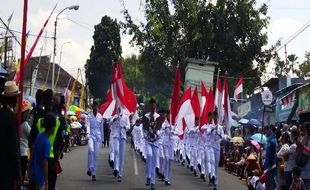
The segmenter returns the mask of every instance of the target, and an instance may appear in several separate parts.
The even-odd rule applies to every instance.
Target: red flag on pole
[[[32,54],[42,34],[50,18],[54,11],[57,6],[57,4],[56,4],[53,9],[49,16],[45,22],[43,26],[39,32],[35,41],[28,53],[24,61],[23,62],[23,67],[25,67],[29,61]],[[19,83],[20,79],[22,75],[21,76],[20,70],[17,70],[16,72],[13,80],[17,83]]]
[[[179,135],[181,135],[183,134],[185,125],[184,124],[186,120],[185,121],[185,117],[189,115],[189,114],[193,114],[193,112],[191,104],[191,88],[188,88],[184,93],[180,101],[178,108],[178,112],[176,120],[175,132]]]
[[[172,97],[170,107],[170,117],[171,125],[173,125],[174,127],[175,124],[178,111],[179,99],[181,87],[180,74],[179,68],[178,66],[176,70],[174,84]]]
[[[198,91],[197,86],[194,91],[193,95],[191,99],[191,102],[192,108],[194,112],[195,117],[194,119],[198,117],[199,119],[200,115],[200,111],[201,111],[199,99],[198,95]]]
[[[200,119],[200,128],[205,124],[207,123],[207,118],[208,114],[207,109],[209,98],[210,95],[209,94],[207,91],[205,86],[203,82],[201,82],[201,91],[202,107]],[[211,90],[210,91],[211,93]]]
[[[243,92],[243,77],[241,77],[238,82],[235,88],[234,94],[234,98],[237,103],[239,96],[239,94]]]
[[[136,101],[136,96],[127,85],[125,82],[120,64],[117,64],[117,73],[116,88],[117,92],[116,96],[120,101],[118,106],[123,110],[127,110],[130,112],[128,113],[133,112],[136,110],[137,100]]]
[[[202,80],[201,82],[201,114],[202,114],[204,107],[205,107],[208,95],[207,89],[206,88]]]
[[[225,76],[223,87],[224,95],[223,93],[224,102],[223,109],[224,107],[223,121],[223,125],[225,126],[227,134],[230,138],[231,134],[231,131],[230,131],[232,123],[232,117],[230,103],[229,93],[228,88],[227,81],[227,77]]]

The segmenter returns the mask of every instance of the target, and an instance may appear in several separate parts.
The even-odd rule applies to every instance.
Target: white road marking
[[[137,163],[136,156],[135,152],[134,151],[133,157],[134,167],[135,175],[139,175]]]

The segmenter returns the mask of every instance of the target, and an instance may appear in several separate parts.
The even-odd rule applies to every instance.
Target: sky
[[[67,42],[71,42],[63,45],[62,52],[61,66],[71,74],[76,77],[78,68],[84,69],[84,64],[89,57],[90,49],[93,43],[92,34],[93,36],[93,26],[99,23],[102,16],[107,15],[120,21],[124,20],[122,12],[124,5],[128,10],[135,22],[144,21],[143,4],[144,0],[124,0],[124,4],[119,0],[30,0],[28,3],[28,24],[27,29],[32,34],[37,34],[53,8],[57,2],[57,7],[47,26],[45,34],[48,38],[41,38],[34,52],[33,56],[39,56],[43,46],[42,54],[52,55],[53,43],[52,39],[55,19],[56,15],[63,9],[72,5],[80,5],[79,10],[65,10],[59,17],[57,28],[57,49],[56,62],[59,63],[61,45]],[[268,46],[272,45],[279,39],[286,40],[304,25],[310,21],[310,4],[309,0],[257,0],[257,6],[266,3],[269,7],[268,15],[270,18],[270,24],[268,28]],[[14,10],[13,17],[11,21],[10,28],[21,32],[22,22],[23,0],[2,0],[0,8],[0,16],[5,22]],[[309,41],[310,43],[310,26],[291,42],[287,46],[287,50],[288,54],[297,54],[299,63],[303,61],[305,52],[310,50]],[[121,42],[123,52],[122,56],[125,57],[139,53],[138,47],[132,46],[129,42],[131,37],[127,35],[122,35]],[[268,76],[272,76],[274,65],[271,63],[267,69]],[[29,37],[27,48],[28,50],[36,37]],[[19,57],[20,51],[20,47],[16,44],[17,57]],[[280,56],[284,58],[284,48],[279,51]],[[2,23],[0,25],[0,32],[4,31]],[[16,33],[17,36],[20,40],[20,34]]]

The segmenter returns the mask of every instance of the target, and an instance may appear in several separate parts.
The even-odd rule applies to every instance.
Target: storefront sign
[[[238,113],[239,117],[242,117],[248,114],[251,110],[251,102],[250,101],[243,104],[238,107]]]
[[[298,103],[298,107],[297,112],[300,113],[310,112],[310,86],[308,85],[309,86],[300,89],[299,94]]]

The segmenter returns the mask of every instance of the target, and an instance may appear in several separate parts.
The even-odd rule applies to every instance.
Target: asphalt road
[[[87,146],[74,147],[71,152],[65,155],[61,162],[63,172],[58,176],[57,187],[60,190],[104,190],[146,190],[151,188],[146,186],[145,185],[145,164],[141,159],[140,155],[136,154],[129,146],[126,147],[125,168],[122,182],[117,182],[116,178],[112,175],[112,170],[108,165],[108,148],[100,148],[99,156],[97,162],[97,181],[91,181],[90,177],[86,175],[87,167]],[[194,177],[188,169],[173,161],[172,168],[172,175],[171,186],[165,186],[163,182],[159,180],[156,181],[156,189],[169,190],[206,190],[211,189],[206,182],[204,182],[198,177]],[[218,187],[219,190],[223,190],[227,189],[232,190],[243,190],[247,189],[244,181],[240,181],[237,177],[232,175],[221,169],[220,170],[220,183]]]

